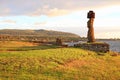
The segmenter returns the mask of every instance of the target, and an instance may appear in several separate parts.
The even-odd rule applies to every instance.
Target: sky
[[[88,29],[87,27],[87,23],[88,19],[87,18],[87,12],[88,14],[89,10],[93,10],[95,13],[94,25],[95,35],[96,38],[120,38],[120,0],[0,0],[0,29],[43,29],[60,31],[69,32],[77,34],[82,37],[86,37]]]

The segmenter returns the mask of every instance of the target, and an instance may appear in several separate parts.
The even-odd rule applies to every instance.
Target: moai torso
[[[95,13],[93,11],[89,11],[87,15],[87,18],[89,18],[88,23],[87,21],[88,32],[87,36],[88,40],[88,42],[93,43],[91,42],[95,42],[94,34],[93,21],[94,23]]]

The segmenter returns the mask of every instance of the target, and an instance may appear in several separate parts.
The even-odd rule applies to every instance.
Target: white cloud
[[[98,33],[95,35],[97,39],[98,38],[106,38],[104,39],[109,38],[107,39],[112,38],[120,38],[120,32],[105,32],[101,33]]]
[[[47,15],[50,16],[58,16],[68,14],[70,11],[62,9],[59,10],[58,8],[53,8],[55,9],[51,9],[48,13]]]
[[[68,14],[71,12],[73,12],[68,10],[55,8],[51,9],[45,8],[47,9],[38,9],[35,11],[28,14],[30,16],[35,16],[46,15],[50,17],[56,16],[60,16]],[[46,5],[46,7],[47,7],[47,6]]]
[[[35,22],[34,25],[37,26],[44,26],[48,23],[46,22]]]
[[[16,22],[17,21],[9,20],[2,20],[4,21],[0,21],[0,23],[4,23],[15,24]]]

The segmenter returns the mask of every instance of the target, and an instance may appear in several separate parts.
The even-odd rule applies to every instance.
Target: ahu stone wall
[[[85,49],[98,52],[105,52],[105,53],[109,51],[109,44],[105,43],[83,43],[79,44],[76,44],[73,46],[78,47]]]

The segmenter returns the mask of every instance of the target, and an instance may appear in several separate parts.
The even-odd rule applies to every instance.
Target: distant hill
[[[5,38],[9,40],[13,39],[16,40],[16,39],[21,40],[44,40],[42,39],[52,40],[56,38],[61,38],[65,40],[76,40],[80,38],[81,37],[77,35],[72,33],[58,31],[48,30],[41,29],[39,30],[25,30],[11,29],[2,29],[4,30],[0,30],[0,34],[1,38],[0,39],[4,39],[2,38],[6,39]]]

